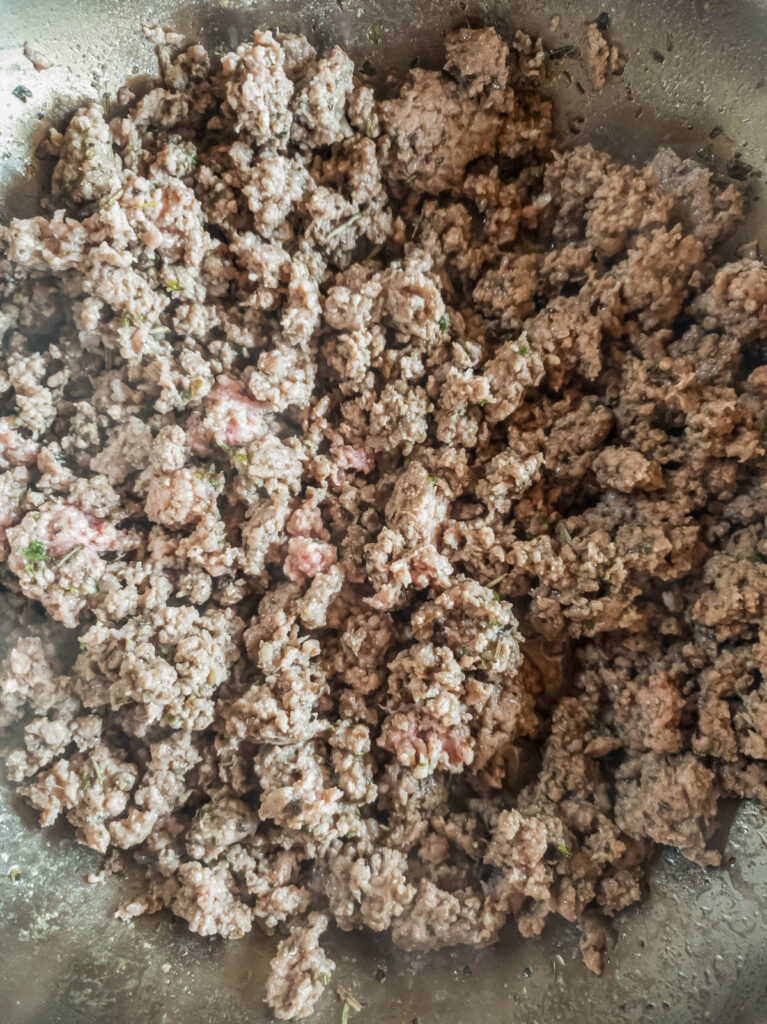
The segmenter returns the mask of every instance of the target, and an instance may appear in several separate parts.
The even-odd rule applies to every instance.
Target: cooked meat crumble
[[[709,843],[723,796],[767,797],[767,267],[752,258],[727,262],[717,247],[742,216],[739,191],[714,185],[707,170],[664,149],[644,169],[625,166],[588,146],[556,148],[549,101],[538,91],[546,55],[538,43],[519,32],[511,48],[491,29],[462,29],[447,36],[445,72],[413,69],[397,93],[379,100],[338,46],[321,56],[301,37],[260,31],[212,68],[204,48],[156,30],[162,79],[108,123],[97,106],[83,106],[51,141],[58,155],[47,213],[0,229],[3,353],[0,369],[0,570],[5,602],[17,622],[0,678],[0,726],[23,729],[23,746],[7,753],[8,774],[48,826],[62,814],[85,845],[131,852],[147,872],[146,893],[119,908],[122,918],[169,908],[199,934],[239,938],[256,926],[280,937],[267,990],[270,1006],[284,1020],[308,1016],[335,968],[320,946],[327,925],[387,931],[409,950],[494,942],[510,916],[524,936],[538,935],[551,913],[579,924],[586,965],[599,972],[608,918],[638,900],[654,844],[670,844],[701,865],[719,862]],[[592,25],[588,50],[597,89],[620,60]]]

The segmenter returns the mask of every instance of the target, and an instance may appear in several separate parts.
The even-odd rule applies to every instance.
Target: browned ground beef
[[[124,917],[168,907],[198,933],[238,938],[255,926],[282,935],[267,993],[280,1018],[306,1016],[334,970],[318,941],[326,927],[386,929],[407,949],[494,941],[510,915],[524,936],[538,934],[551,913],[579,923],[587,966],[599,971],[605,919],[638,899],[654,844],[671,844],[700,865],[718,862],[709,842],[722,796],[767,797],[767,354],[767,267],[753,259],[726,263],[717,248],[742,213],[739,192],[714,186],[706,170],[664,149],[647,168],[626,167],[587,146],[555,149],[549,103],[537,92],[544,52],[520,33],[512,50],[488,28],[448,35],[446,73],[414,69],[395,96],[379,101],[338,47],[320,57],[302,37],[258,32],[214,69],[199,44],[172,55],[161,36],[161,81],[108,124],[95,106],[82,108],[52,141],[58,152],[49,215],[14,221],[0,234],[4,353],[0,370],[0,530],[3,588],[18,625],[0,679],[0,725],[24,728],[23,746],[7,754],[8,773],[47,826],[62,813],[89,847],[132,851],[148,873],[147,895],[121,907]]]

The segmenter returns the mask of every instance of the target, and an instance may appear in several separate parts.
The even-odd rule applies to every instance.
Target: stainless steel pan
[[[364,1004],[358,1024],[583,1024],[600,1020],[634,1024],[766,1024],[767,1013],[767,817],[758,807],[742,805],[719,831],[725,868],[706,872],[664,850],[652,874],[647,902],[615,919],[614,942],[603,977],[593,977],[581,965],[572,928],[550,926],[539,941],[521,941],[511,927],[497,948],[417,956],[393,949],[385,937],[335,935],[331,941],[339,981]],[[279,2],[142,0],[0,0],[0,216],[33,213],[46,166],[33,155],[50,121],[58,122],[84,98],[113,94],[126,77],[153,72],[153,52],[139,32],[140,22],[162,23],[214,47],[232,45],[258,24],[305,32],[319,45],[340,42],[356,59],[367,57],[382,72],[437,61],[443,31],[461,24],[494,24],[509,37],[517,26],[541,34],[552,50],[581,44],[585,23],[600,14],[599,0],[524,3],[483,0],[283,0]],[[248,1024],[271,1019],[261,999],[271,945],[252,936],[236,943],[200,939],[163,916],[126,926],[111,919],[120,882],[89,885],[84,876],[98,868],[98,857],[75,844],[67,831],[40,833],[31,814],[0,783],[0,1024]],[[551,84],[563,133],[608,149],[625,160],[642,161],[662,142],[711,163],[719,174],[739,178],[750,201],[748,221],[735,246],[767,234],[767,198],[761,174],[767,171],[767,0],[602,0],[611,16],[611,34],[630,58],[624,77],[598,97],[580,94],[585,75],[576,54],[560,58]],[[340,1020],[341,1006],[329,991],[318,1005],[316,1024]],[[25,41],[53,64],[37,72],[22,51]],[[384,30],[375,46],[366,29],[379,22]]]

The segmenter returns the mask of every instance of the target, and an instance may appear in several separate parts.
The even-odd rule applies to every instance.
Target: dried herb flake
[[[31,564],[38,564],[43,562],[47,559],[46,550],[46,545],[40,541],[32,540],[22,552],[22,557]]]

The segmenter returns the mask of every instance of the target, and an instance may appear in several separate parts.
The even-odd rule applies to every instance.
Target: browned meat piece
[[[80,108],[71,119],[62,140],[59,158],[53,172],[52,187],[53,196],[60,202],[69,207],[76,207],[96,202],[116,192],[120,185],[120,163],[114,153],[109,129],[98,106],[92,105]]]
[[[625,763],[617,773],[616,821],[630,836],[648,836],[655,842],[678,847],[689,858],[701,864],[719,864],[719,852],[706,849],[706,843],[713,830],[719,792],[714,774],[693,756],[667,757],[654,754],[646,754]]]
[[[622,71],[625,65],[625,57],[621,54],[616,46],[609,43],[596,23],[591,23],[587,26],[586,39],[586,64],[593,88],[597,91],[601,91],[607,83],[609,76],[614,75]]]
[[[712,184],[710,171],[694,160],[683,160],[671,149],[661,148],[649,166],[663,191],[672,199],[671,216],[680,220],[685,230],[690,231],[708,246],[715,244],[730,234],[742,216],[742,198],[738,188],[732,185],[723,190]]]
[[[328,958],[319,945],[319,936],[327,929],[328,921],[326,916],[315,913],[309,916],[307,926],[293,925],[287,938],[281,942],[277,953],[270,965],[270,974],[267,986],[267,999],[278,1018],[289,1020],[307,1017],[328,982],[336,964]]]

